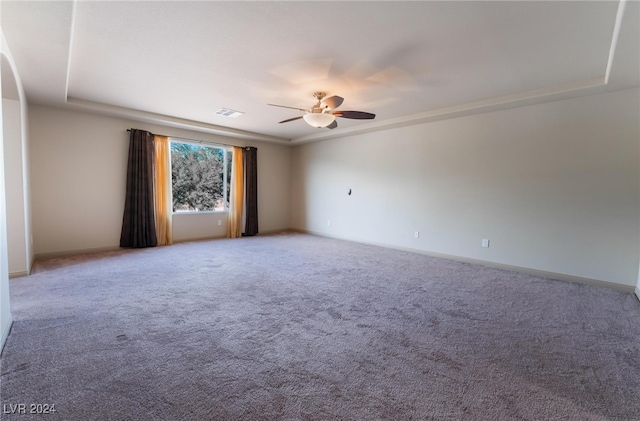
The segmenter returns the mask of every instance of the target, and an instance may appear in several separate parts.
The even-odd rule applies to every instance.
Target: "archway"
[[[21,106],[22,108],[20,93],[13,69],[7,57],[3,54],[1,60],[2,123],[4,155],[4,166],[7,234],[8,268],[10,277],[27,275],[30,269],[29,254],[29,243],[27,233],[26,161]]]

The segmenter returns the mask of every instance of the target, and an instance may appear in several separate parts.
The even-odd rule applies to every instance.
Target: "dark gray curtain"
[[[131,247],[136,248],[157,246],[154,209],[154,168],[154,147],[153,134],[143,130],[131,129],[128,161],[125,204],[120,243],[120,247]]]
[[[258,217],[257,194],[257,149],[254,147],[245,147],[243,153],[243,165],[245,181],[245,214],[246,218],[244,231],[243,235],[250,236],[255,236],[258,232]]]

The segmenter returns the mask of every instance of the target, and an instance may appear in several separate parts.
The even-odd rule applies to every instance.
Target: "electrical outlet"
[[[482,239],[482,247],[487,248],[489,247],[489,243],[490,243],[489,239]]]
[[[414,238],[419,238],[419,231],[414,231]]]
[[[222,221],[221,220],[217,220],[217,225],[220,226],[222,225]]]
[[[327,222],[327,226],[331,226],[331,220],[328,220]]]

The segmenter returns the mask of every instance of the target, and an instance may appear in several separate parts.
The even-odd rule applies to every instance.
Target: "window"
[[[205,146],[188,143],[177,142],[172,140],[171,145],[172,189],[173,212],[177,213],[184,212],[203,212],[224,211],[228,209],[229,186],[228,181],[230,177],[232,151],[221,147]]]

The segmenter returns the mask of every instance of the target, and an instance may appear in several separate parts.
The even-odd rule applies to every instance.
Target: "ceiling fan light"
[[[308,113],[303,116],[304,119],[310,126],[318,128],[322,128],[327,126],[334,122],[335,118],[334,114],[322,113]]]

